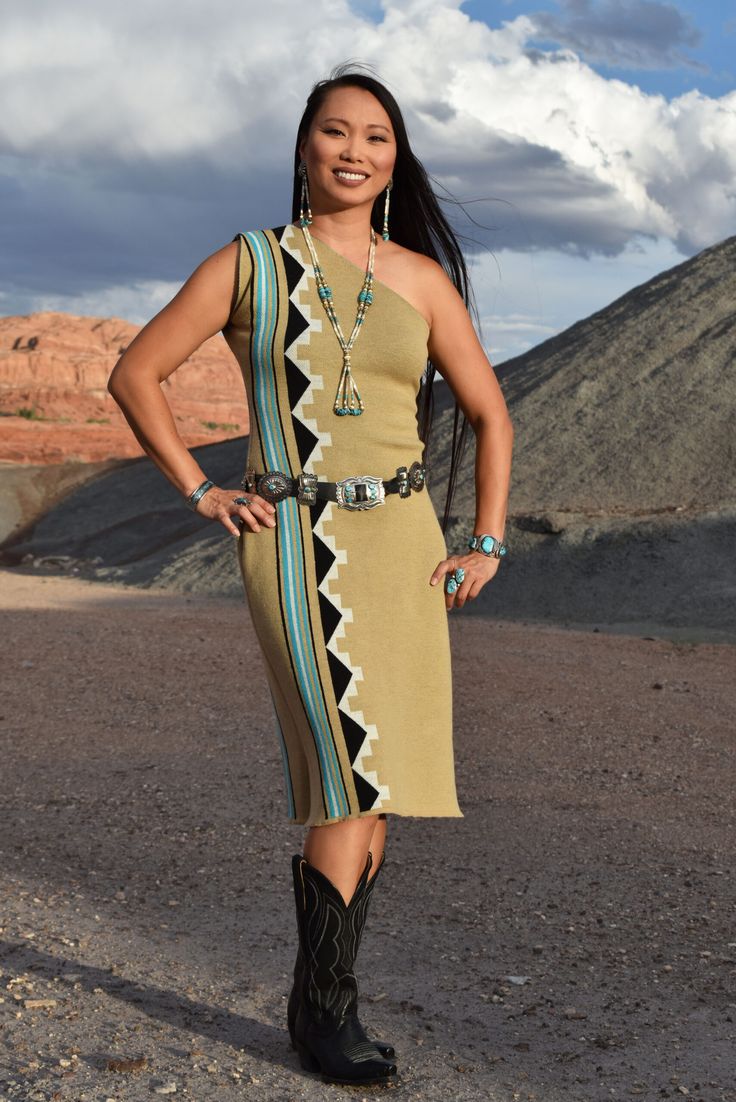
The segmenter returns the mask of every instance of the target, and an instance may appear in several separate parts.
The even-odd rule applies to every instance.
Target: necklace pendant
[[[360,394],[350,371],[349,357],[345,357],[343,368],[338,385],[333,410],[336,415],[341,416],[362,414],[364,407]]]

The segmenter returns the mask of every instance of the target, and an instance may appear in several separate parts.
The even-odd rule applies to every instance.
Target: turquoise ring
[[[450,576],[446,584],[446,592],[449,594],[454,594],[464,579],[465,575],[465,569],[458,566]]]

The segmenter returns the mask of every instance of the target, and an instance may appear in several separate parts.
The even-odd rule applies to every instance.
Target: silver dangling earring
[[[393,185],[393,179],[391,178],[387,184],[385,201],[384,214],[383,231],[382,235],[384,242],[389,240],[388,220],[389,210],[390,193]]]
[[[306,163],[303,159],[299,164],[298,172],[302,180],[300,208],[300,226],[308,226],[312,224],[312,215],[310,203],[307,179],[307,168]],[[305,206],[307,213],[306,218],[305,216]]]

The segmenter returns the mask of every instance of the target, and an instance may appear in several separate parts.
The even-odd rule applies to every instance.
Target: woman
[[[513,431],[497,380],[475,333],[467,308],[467,275],[460,248],[409,145],[400,109],[386,87],[370,76],[346,66],[313,88],[299,127],[296,146],[292,224],[239,235],[201,263],[171,302],[143,328],[117,363],[108,386],[147,453],[193,508],[239,538],[239,560],[252,620],[262,648],[283,757],[290,821],[309,826],[303,852],[292,859],[299,942],[288,1012],[289,1029],[303,1066],[334,1082],[388,1082],[397,1074],[392,1045],[368,1039],[358,1016],[354,962],[385,844],[387,815],[460,816],[454,777],[448,611],[474,599],[499,568],[506,514]],[[180,439],[159,385],[206,339],[221,330],[243,368],[251,421],[245,493],[213,486]],[[476,518],[467,548],[448,556],[443,536],[462,447],[454,447],[442,529],[425,490],[424,444],[429,434],[434,367],[439,368],[456,397],[455,436],[461,409],[476,434]]]

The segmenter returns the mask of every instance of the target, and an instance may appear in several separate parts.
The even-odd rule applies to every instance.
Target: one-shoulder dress
[[[387,494],[383,503],[360,511],[322,500],[307,505],[291,495],[276,503],[276,527],[244,530],[238,542],[238,557],[248,606],[263,656],[283,763],[289,821],[313,826],[380,813],[408,816],[462,816],[456,793],[453,748],[451,657],[443,584],[428,584],[435,566],[448,555],[443,533],[426,487],[407,496]],[[331,483],[355,474],[394,478],[398,469],[422,460],[422,442],[418,434],[417,397],[427,360],[428,322],[407,300],[378,280],[373,283],[373,301],[352,352],[351,369],[365,407],[361,416],[337,416],[332,408],[342,367],[342,350],[319,297],[310,255],[300,226],[290,225],[238,234],[238,260],[231,314],[223,333],[242,368],[251,420],[247,465],[258,473],[279,470],[295,479],[301,471]],[[314,245],[346,338],[352,330],[365,272],[319,240]]]

